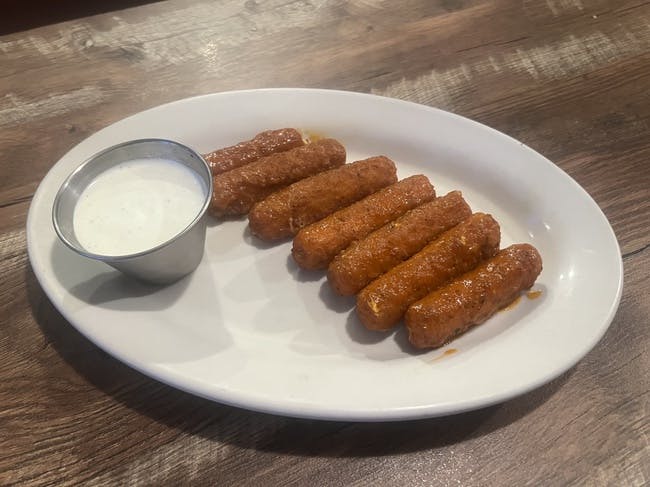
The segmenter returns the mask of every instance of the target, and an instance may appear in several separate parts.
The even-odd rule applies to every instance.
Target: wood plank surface
[[[649,403],[650,141],[650,2],[637,0],[450,0],[390,2],[386,0],[223,2],[176,0],[143,5],[0,36],[0,432],[0,485],[42,485],[540,485],[645,485],[650,482]],[[114,360],[73,329],[50,303],[33,275],[26,253],[25,222],[32,195],[48,170],[64,153],[97,130],[138,111],[181,98],[225,90],[276,86],[322,87],[381,94],[442,108],[474,119],[509,134],[550,158],[587,190],[603,210],[615,230],[624,259],[625,286],[619,310],[602,342],[570,371],[544,387],[500,405],[452,417],[402,423],[364,424],[287,419],[219,405],[165,386]]]

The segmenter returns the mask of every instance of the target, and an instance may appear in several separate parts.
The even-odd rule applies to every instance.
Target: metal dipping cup
[[[168,284],[176,281],[190,273],[197,267],[203,255],[204,249],[207,219],[206,212],[211,199],[212,189],[212,178],[210,168],[200,155],[191,149],[174,141],[159,139],[142,139],[122,143],[104,150],[88,159],[73,172],[63,183],[54,200],[52,217],[55,231],[63,243],[79,255],[104,262],[127,275],[149,283],[158,284]],[[100,174],[110,168],[123,162],[145,158],[160,158],[177,162],[183,164],[194,172],[204,184],[205,192],[205,201],[195,218],[180,232],[168,240],[152,248],[128,255],[103,255],[89,252],[80,244],[75,235],[73,221],[75,206],[84,189]]]

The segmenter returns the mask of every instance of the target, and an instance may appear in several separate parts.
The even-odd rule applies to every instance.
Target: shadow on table
[[[485,435],[515,422],[541,406],[569,379],[573,369],[546,385],[524,395],[504,403],[479,410],[446,417],[398,422],[376,423],[359,423],[295,419],[248,411],[215,403],[183,392],[156,381],[130,368],[103,352],[74,329],[58,312],[45,295],[30,268],[26,273],[28,296],[34,318],[48,341],[74,370],[95,387],[141,416],[146,416],[156,423],[213,441],[245,449],[302,456],[345,457],[362,457],[390,455],[443,447]]]
[[[46,0],[30,0],[26,2],[21,0],[3,0],[3,13],[0,17],[0,35],[12,33],[65,21],[81,18],[102,13],[110,12],[150,3],[155,3],[162,0],[113,0],[109,2],[90,2],[78,0],[60,0],[53,2]]]

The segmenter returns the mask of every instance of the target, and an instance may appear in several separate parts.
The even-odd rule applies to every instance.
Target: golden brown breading
[[[255,161],[263,157],[276,153],[283,152],[304,145],[304,142],[300,132],[292,128],[283,128],[281,129],[264,131],[256,135],[253,139],[236,144],[236,145],[216,150],[203,156],[210,167],[213,175],[219,174]]]
[[[419,205],[435,198],[435,190],[426,176],[417,174],[382,189],[349,206],[338,211],[300,230],[294,239],[292,251],[293,257],[300,267],[311,270],[325,269],[335,256],[355,241]]]
[[[484,262],[473,270],[459,277],[413,304],[406,312],[405,320],[409,333],[409,340],[416,348],[431,348],[440,347],[472,326],[483,323],[499,309],[513,302],[522,291],[531,287],[542,270],[542,260],[537,250],[530,244],[516,244],[502,250],[494,257]]]
[[[249,224],[252,233],[263,240],[271,241],[291,237],[304,227],[323,218],[337,210],[345,207],[397,181],[395,163],[384,156],[377,156],[342,166],[305,179],[271,195],[253,207],[249,215]]]
[[[272,193],[300,180],[318,173],[344,164],[346,155],[344,147],[334,139],[321,139],[319,141],[265,157],[246,165],[218,175],[213,178],[213,192],[210,208],[211,214],[215,217],[241,215],[246,214],[256,202],[260,201]]]
[[[479,262],[493,256],[498,250],[500,241],[500,229],[498,223],[488,214],[476,213],[429,244],[409,259],[395,267],[369,284],[357,295],[357,312],[361,321],[368,329],[379,330],[386,330],[397,324],[411,304],[453,278],[475,267]]]
[[[471,210],[459,191],[454,191],[421,205],[352,244],[336,256],[329,266],[327,278],[330,284],[337,293],[343,295],[354,295],[376,278],[412,256],[441,234],[471,216]]]

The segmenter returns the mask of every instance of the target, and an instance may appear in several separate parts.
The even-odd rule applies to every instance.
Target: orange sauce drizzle
[[[319,133],[307,130],[303,130],[302,132],[306,142],[311,143],[316,142],[327,137]]]
[[[521,296],[518,296],[513,302],[506,306],[501,309],[501,311],[505,311],[510,310],[517,306],[521,299]]]
[[[451,348],[446,350],[441,354],[435,357],[431,360],[430,359],[430,363],[438,361],[446,357],[454,354],[458,352],[458,350],[454,348]]]

